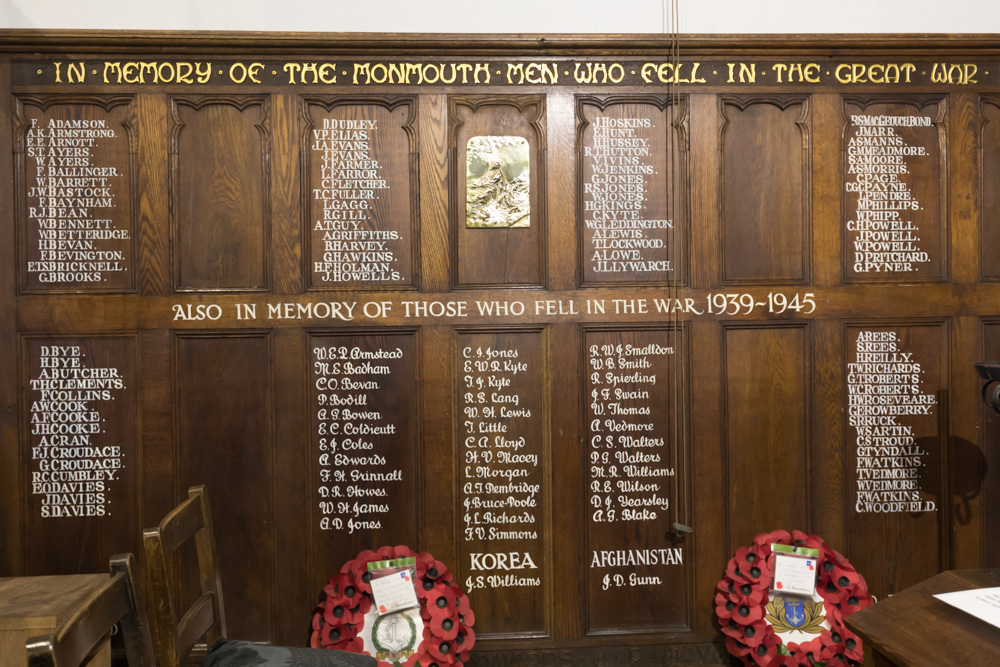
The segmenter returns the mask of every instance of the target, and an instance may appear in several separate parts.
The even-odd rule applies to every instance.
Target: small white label
[[[774,589],[779,592],[799,595],[812,596],[815,592],[817,559],[812,557],[804,557],[775,553],[774,584]]]
[[[383,615],[417,606],[418,602],[410,568],[387,576],[371,579],[371,586],[378,615]]]

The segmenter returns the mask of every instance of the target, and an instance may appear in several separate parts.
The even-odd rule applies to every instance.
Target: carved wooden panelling
[[[943,321],[890,324],[884,322],[852,323],[845,327],[844,350],[847,488],[848,544],[851,562],[864,573],[872,593],[879,597],[896,593],[937,573],[948,554],[947,456],[943,444],[947,429],[948,357],[948,325]]]
[[[493,330],[459,330],[456,342],[458,424],[454,460],[456,467],[458,532],[461,579],[475,608],[479,637],[548,635],[547,611],[552,585],[549,563],[551,550],[549,513],[550,497],[547,481],[550,477],[549,450],[546,434],[547,411],[542,382],[547,375],[543,353],[543,333],[539,331]]]
[[[22,445],[21,471],[24,494],[24,551],[27,574],[66,573],[101,570],[106,566],[104,553],[137,544],[141,508],[134,499],[141,496],[141,456],[139,451],[137,397],[139,393],[136,339],[128,334],[89,337],[27,336],[22,343],[22,367],[26,373],[23,417],[26,437]],[[76,546],[53,551],[51,545],[56,542]]]
[[[450,208],[449,214],[452,226],[452,280],[455,287],[517,286],[535,288],[545,283],[546,249],[546,165],[545,97],[525,96],[491,97],[449,96]],[[470,219],[469,208],[482,213],[477,219]],[[474,149],[472,159],[469,154],[470,142]]]
[[[981,37],[650,36],[212,35],[0,31],[0,507],[0,576],[103,571],[112,553],[141,551],[141,529],[158,523],[193,484],[207,483],[215,515],[228,628],[233,637],[297,646],[309,642],[314,610],[330,577],[365,550],[400,545],[432,554],[469,595],[476,620],[473,665],[714,665],[726,652],[712,602],[729,558],[762,531],[798,529],[817,534],[854,564],[880,598],[942,571],[1000,565],[1000,418],[982,405],[973,361],[1000,359],[1000,83],[997,45]],[[196,572],[186,569],[182,597],[191,600]]]
[[[980,141],[982,161],[980,226],[981,242],[980,249],[981,275],[984,280],[1000,280],[1000,227],[997,223],[1000,218],[1000,190],[994,185],[1000,182],[1000,95],[981,99],[982,127]]]
[[[948,272],[947,163],[947,105],[941,96],[902,98],[844,96],[846,120],[842,153],[844,200],[844,279],[849,282],[897,281],[907,282],[931,282],[946,279]]]
[[[308,283],[312,289],[414,287],[417,283],[415,258],[419,257],[419,230],[416,223],[418,179],[416,155],[416,100],[412,97],[364,99],[304,97],[303,141],[300,147],[303,169],[303,211],[307,211],[303,233]]]
[[[206,484],[211,491],[211,498],[229,631],[235,638],[262,639],[270,638],[273,613],[276,524],[273,496],[274,460],[281,453],[275,446],[277,434],[273,433],[271,347],[267,332],[221,332],[212,334],[178,333],[174,337],[175,488],[178,495],[197,484]],[[188,583],[197,585],[197,571],[186,571]]]
[[[18,278],[22,292],[134,292],[136,239],[134,217],[137,174],[135,160],[137,142],[134,124],[134,98],[130,96],[75,96],[53,95],[44,97],[24,96],[15,100],[15,168],[18,230]]]
[[[756,534],[771,530],[770,525],[809,531],[811,499],[809,477],[811,451],[809,429],[811,402],[811,348],[809,327],[801,324],[782,325],[730,324],[723,327],[724,361],[725,439],[728,498],[728,536],[731,550],[750,543]]]
[[[308,339],[309,410],[312,436],[309,440],[311,503],[309,516],[310,554],[314,585],[321,586],[343,564],[362,551],[388,545],[420,543],[422,519],[420,496],[419,396],[412,391],[417,382],[418,344],[412,331],[347,334],[331,332],[310,332]]]
[[[803,96],[776,96],[772,97],[720,97],[721,116],[720,216],[722,223],[722,280],[724,284],[757,283],[800,283],[809,281],[811,237],[811,167],[809,99]]]
[[[588,509],[586,549],[589,633],[676,631],[688,630],[691,552],[688,544],[675,541],[673,524],[687,522],[685,450],[688,431],[684,400],[676,390],[684,383],[685,364],[675,328],[629,327],[586,328],[584,332],[585,403],[587,407],[585,433],[588,471],[584,486]]]
[[[178,98],[171,99],[170,149],[171,153],[171,209],[174,286],[177,291],[265,290],[269,283],[270,208],[269,181],[270,134],[268,128],[268,101],[262,97]]]
[[[654,97],[587,97],[577,97],[578,137],[577,147],[579,180],[578,207],[581,253],[579,264],[582,269],[581,284],[588,285],[634,283],[683,283],[687,264],[685,248],[688,197],[687,162],[686,102]]]

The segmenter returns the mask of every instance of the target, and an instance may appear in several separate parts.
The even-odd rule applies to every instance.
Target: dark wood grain
[[[431,35],[2,31],[0,46],[0,267],[0,358],[0,575],[102,570],[109,554],[138,548],[139,526],[157,523],[195,482],[208,482],[217,519],[227,611],[234,636],[303,646],[324,582],[362,549],[397,543],[433,553],[466,587],[474,553],[531,553],[542,581],[538,587],[472,590],[478,621],[476,665],[708,665],[726,662],[711,603],[728,559],[760,531],[797,528],[815,532],[853,561],[879,598],[947,568],[997,564],[1000,536],[1000,419],[981,404],[973,362],[1000,356],[1000,194],[1000,88],[994,75],[1000,48],[992,35],[680,36],[680,71],[706,81],[658,81],[675,63],[670,35]],[[109,116],[127,139],[112,155],[131,171],[118,187],[115,217],[132,224],[131,278],[106,289],[43,286],[26,279],[24,123],[44,117]],[[45,518],[31,488],[31,379],[39,374],[39,345],[76,341],[131,379],[103,416],[108,434],[129,447],[109,518]],[[597,528],[592,524],[590,344],[666,340],[675,347],[649,396],[676,475],[666,487],[672,507],[658,520]],[[536,539],[465,542],[464,408],[462,350],[468,342],[516,346],[531,363],[517,385],[532,418],[510,423],[540,457]],[[403,479],[392,488],[390,512],[354,517],[383,523],[349,533],[321,529],[319,409],[313,350],[317,344],[404,351],[383,387],[355,391],[398,426],[376,444]],[[913,424],[925,448],[919,482],[934,511],[868,514],[856,512],[858,433],[848,422],[850,379],[859,331],[894,331],[926,370],[918,385],[938,402]],[[922,239],[933,260],[916,272],[855,275],[850,268],[854,195],[844,191],[845,114],[932,115],[932,126],[906,129],[933,154],[909,164]],[[591,173],[579,157],[599,116],[655,118],[655,167],[645,194],[650,217],[673,219],[669,254],[679,271],[624,274],[606,281],[593,270],[581,192]],[[391,186],[374,204],[377,226],[400,233],[398,280],[322,283],[313,269],[325,249],[313,230],[318,163],[306,137],[326,120],[376,121],[384,133],[372,144]],[[465,146],[472,135],[523,135],[532,150],[531,228],[489,231],[465,228]],[[684,557],[655,586],[602,588],[604,574],[632,574],[625,568],[592,568],[594,551],[633,551],[677,547]],[[354,83],[354,68],[365,64],[484,65],[490,81]],[[103,82],[104,62],[211,62],[206,84]],[[913,81],[841,83],[836,66],[882,62],[914,62]],[[337,83],[290,81],[283,65],[336,63]],[[934,82],[931,69],[944,63],[977,66],[976,82]],[[542,64],[559,79],[541,83],[507,82],[508,67]],[[777,80],[777,65],[818,63],[820,82]],[[619,64],[623,81],[578,82],[573,69]],[[53,82],[54,63],[85,63],[83,83]],[[228,68],[260,61],[260,82],[232,80]],[[727,80],[728,64],[755,72],[756,80]],[[190,603],[193,586],[174,591]]]

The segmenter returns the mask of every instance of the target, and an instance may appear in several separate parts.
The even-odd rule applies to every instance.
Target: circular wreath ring
[[[412,557],[416,558],[415,582],[423,626],[423,636],[414,653],[401,663],[379,660],[379,664],[388,667],[399,664],[403,667],[444,667],[448,665],[463,667],[475,642],[474,624],[475,618],[467,596],[456,583],[445,565],[426,552],[415,553],[406,546],[384,546],[375,551],[365,550],[343,565],[339,573],[333,575],[323,590],[323,598],[313,614],[310,646],[317,648],[365,653],[363,640],[359,635],[372,604],[371,575],[366,568],[369,562]]]
[[[718,583],[715,601],[715,612],[723,633],[728,651],[749,666],[764,667],[792,666],[798,667],[839,666],[859,667],[863,656],[861,639],[844,627],[843,618],[874,603],[865,581],[845,557],[828,546],[822,538],[797,531],[778,530],[757,535],[750,547],[741,547],[727,565],[725,577]],[[808,642],[784,644],[772,625],[772,619],[777,620],[768,607],[774,564],[771,552],[771,544],[802,546],[819,550],[816,591],[823,600],[822,608],[830,627]],[[820,628],[818,619],[811,630],[816,633]]]

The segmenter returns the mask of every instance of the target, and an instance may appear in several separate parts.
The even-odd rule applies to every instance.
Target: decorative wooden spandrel
[[[879,597],[898,592],[939,572],[947,558],[948,537],[941,531],[949,508],[946,496],[947,460],[943,439],[948,381],[948,326],[943,321],[894,325],[885,323],[855,324],[845,327],[846,449],[847,453],[848,547],[852,563],[865,577],[873,594]]]
[[[36,574],[100,569],[106,564],[104,554],[136,543],[140,519],[134,497],[140,491],[141,463],[138,447],[138,381],[136,338],[124,334],[92,337],[25,337],[22,348],[27,390],[24,417],[26,441],[22,457],[25,494],[25,552],[30,574]],[[89,546],[85,549],[51,549],[52,543],[68,541]]]
[[[547,500],[546,411],[543,399],[543,334],[538,331],[461,331],[457,338],[458,444],[455,457],[459,490],[458,525],[461,581],[475,611],[478,636],[546,635],[546,608],[550,588]]]
[[[844,277],[846,282],[921,282],[946,280],[948,273],[948,246],[946,140],[947,103],[942,96],[889,99],[845,96],[844,103],[846,121],[842,151],[844,200],[843,210],[844,226]]]
[[[400,544],[419,545],[420,507],[419,499],[421,454],[418,444],[419,423],[418,419],[419,397],[412,391],[417,382],[417,342],[413,331],[400,332],[354,333],[312,332],[308,337],[308,367],[311,435],[310,460],[310,542],[316,582],[323,582],[362,550]]]
[[[674,631],[687,629],[689,622],[689,551],[684,543],[676,539],[674,523],[684,523],[686,500],[683,496],[682,442],[686,439],[684,400],[676,390],[682,383],[682,357],[675,348],[676,328],[587,328],[584,333],[586,429],[588,475],[584,485],[588,510],[586,549],[589,633]]]
[[[581,281],[583,285],[681,282],[686,261],[683,242],[687,208],[687,162],[685,122],[686,103],[653,97],[587,97],[577,97],[578,141],[578,226],[581,242]]]
[[[134,130],[133,96],[77,96],[53,95],[44,97],[24,96],[15,98],[15,169],[18,233],[18,275],[22,292],[135,292],[135,225],[133,220],[136,170],[134,161],[137,143]]]
[[[413,287],[417,285],[414,258],[418,256],[416,143],[415,126],[416,120],[415,97],[379,98],[368,100],[305,97],[304,102],[304,130],[301,148],[303,171],[303,209],[306,213],[304,235],[308,264],[306,270],[310,289]]]

